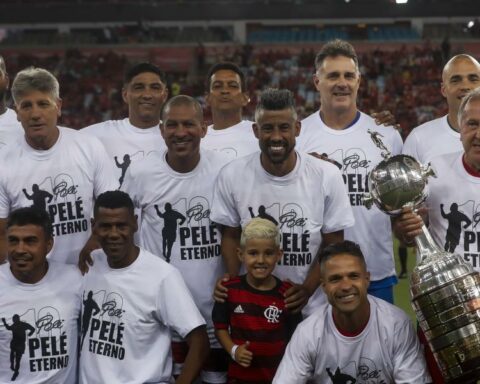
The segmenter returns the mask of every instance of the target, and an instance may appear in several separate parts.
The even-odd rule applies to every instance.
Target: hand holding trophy
[[[419,324],[425,335],[439,367],[446,382],[450,384],[461,384],[476,383],[480,376],[480,274],[459,255],[444,251],[435,243],[424,224],[421,234],[414,238],[421,261],[414,269],[410,279],[410,289],[412,302]],[[383,160],[371,172],[369,178],[369,193],[364,196],[364,205],[370,209],[373,203],[381,210],[390,215],[398,215],[404,207],[418,208],[428,195],[428,177],[435,175],[430,166],[422,166],[413,157],[405,155],[392,156],[382,142],[378,132],[369,131],[373,141],[382,151]]]

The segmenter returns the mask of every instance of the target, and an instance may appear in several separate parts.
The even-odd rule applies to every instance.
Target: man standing
[[[428,228],[436,244],[444,247],[445,251],[457,253],[462,256],[466,262],[471,264],[475,270],[480,271],[480,245],[478,227],[480,213],[480,88],[476,88],[465,96],[460,105],[458,113],[458,123],[463,151],[443,154],[432,158],[431,163],[437,177],[429,179],[429,193],[425,203],[426,209],[422,210],[424,220],[418,215],[410,210],[405,210],[403,214],[395,219],[394,225],[395,235],[406,245],[414,245],[414,237],[420,233],[424,221],[428,224]],[[443,379],[430,351],[427,345],[427,360],[429,368],[435,383],[443,383]]]
[[[299,138],[299,150],[310,153],[325,154],[334,161],[341,170],[355,218],[355,226],[345,231],[345,238],[359,243],[365,255],[372,280],[369,289],[369,293],[393,303],[393,286],[396,282],[395,266],[393,256],[393,247],[390,218],[375,207],[368,211],[363,205],[363,194],[368,191],[368,174],[382,160],[381,151],[372,140],[368,130],[381,134],[383,142],[393,155],[401,153],[402,141],[400,134],[392,127],[377,126],[373,119],[357,109],[357,94],[360,83],[360,75],[357,56],[353,47],[347,41],[335,40],[324,45],[315,60],[314,83],[320,94],[320,110],[311,115],[302,121],[302,132]]]
[[[114,188],[118,185],[113,178],[103,146],[96,138],[84,136],[74,130],[57,126],[57,120],[61,113],[61,103],[58,80],[49,72],[40,68],[28,68],[18,73],[13,83],[12,94],[20,121],[26,135],[4,147],[0,156],[0,162],[3,166],[0,176],[0,261],[4,260],[6,247],[4,238],[6,219],[11,210],[30,205],[47,209],[51,217],[56,241],[50,257],[54,260],[70,263],[77,263],[79,253],[90,233],[90,219],[94,197],[106,190]]]
[[[200,311],[206,320],[212,351],[203,369],[202,378],[205,383],[225,383],[228,356],[215,339],[211,314],[213,303],[211,292],[216,280],[224,273],[220,248],[220,233],[210,218],[213,195],[213,185],[220,169],[228,160],[223,154],[200,149],[200,143],[206,132],[206,125],[203,119],[203,112],[199,103],[189,96],[179,95],[169,100],[163,109],[161,131],[167,147],[166,151],[152,153],[140,162],[133,164],[122,187],[132,198],[136,208],[140,209],[142,217],[140,235],[141,245],[154,254],[163,257],[180,271]],[[178,368],[185,358],[187,347],[176,334],[173,346],[174,360],[177,365],[175,373],[179,373]]]
[[[321,265],[322,277],[322,286],[329,303],[322,306],[312,315],[298,326],[289,344],[273,381],[274,384],[301,384],[311,380],[316,383],[347,383],[352,384],[361,382],[390,383],[410,383],[423,384],[431,382],[420,345],[410,319],[402,310],[384,301],[367,294],[370,278],[363,255],[358,245],[349,240],[326,247],[321,253],[319,261]]]
[[[58,383],[73,384],[77,383],[76,367],[77,363],[77,352],[78,324],[81,302],[81,276],[76,267],[48,261],[46,257],[53,245],[53,235],[51,222],[48,213],[33,207],[28,207],[12,211],[6,223],[7,231],[6,235],[9,264],[0,265],[0,316],[1,320],[0,329],[0,382],[5,383],[12,381],[19,383]]]
[[[134,244],[134,234],[138,228],[132,201],[126,193],[119,191],[109,191],[100,195],[96,201],[92,226],[102,249],[95,252],[96,262],[85,277],[84,287],[89,296],[89,307],[96,305],[101,310],[92,312],[84,300],[84,311],[88,309],[91,315],[82,327],[89,330],[82,345],[80,363],[80,383],[171,383],[172,373],[172,363],[170,347],[170,331],[175,331],[186,338],[189,348],[184,368],[175,383],[193,383],[208,352],[208,341],[203,320],[179,272],[159,258]]]
[[[219,151],[225,154],[230,160],[250,154],[258,150],[258,142],[253,134],[252,127],[253,122],[242,119],[243,109],[250,101],[246,88],[246,81],[244,73],[236,64],[228,62],[218,63],[211,67],[207,75],[206,88],[206,101],[210,108],[212,113],[213,124],[209,126],[205,137],[202,141],[202,148]]]
[[[149,152],[157,150],[163,150],[165,145],[160,134],[160,114],[164,103],[168,96],[168,91],[165,74],[155,65],[148,63],[139,63],[130,68],[125,74],[122,95],[124,102],[128,105],[129,117],[122,120],[111,120],[89,126],[80,131],[95,136],[105,145],[118,181],[117,187],[121,187],[124,181],[127,170],[133,162],[143,159]]]
[[[434,157],[443,154],[456,152],[462,150],[462,144],[460,138],[460,129],[458,121],[458,112],[461,101],[468,92],[480,86],[480,65],[476,59],[471,56],[464,54],[459,54],[450,59],[443,68],[442,77],[441,91],[447,102],[448,106],[448,114],[442,117],[423,124],[417,127],[410,133],[405,142],[402,153],[412,156],[420,162],[426,164]]]
[[[4,59],[0,54],[0,147],[1,147],[12,141],[14,141],[23,134],[23,130],[21,124],[18,122],[16,114],[13,110],[7,107],[7,95],[10,83],[9,77],[7,73]]]
[[[251,218],[250,210],[267,214],[278,222],[282,235],[282,245],[283,255],[276,269],[279,279],[289,279],[296,284],[286,292],[286,302],[289,309],[299,310],[315,291],[319,283],[319,273],[318,266],[314,261],[320,246],[343,240],[343,230],[352,225],[354,221],[341,176],[337,168],[328,162],[295,151],[295,142],[300,130],[300,123],[297,119],[293,97],[291,91],[270,89],[263,92],[256,109],[254,131],[259,143],[260,151],[233,161],[222,169],[215,185],[214,203],[211,216],[213,221],[222,226],[222,252],[229,275],[234,276],[238,274],[240,262],[237,257],[241,229]],[[315,304],[310,302],[308,311],[315,308]]]

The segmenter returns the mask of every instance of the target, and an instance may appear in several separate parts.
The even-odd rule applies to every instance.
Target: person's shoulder
[[[377,298],[373,296],[369,295],[368,298],[370,302],[374,307],[377,313],[378,322],[388,323],[390,325],[393,323],[403,323],[411,321],[409,317],[405,311],[398,307],[384,300]]]
[[[224,286],[229,288],[240,287],[241,285],[241,276],[234,276],[236,277],[232,277],[228,280],[223,283]]]
[[[103,122],[98,123],[82,128],[80,132],[89,134],[94,135],[98,137],[107,135],[112,134],[112,130],[113,130],[122,126],[125,120],[108,120]]]
[[[358,124],[360,124],[366,128],[367,129],[371,129],[380,133],[383,135],[400,135],[400,134],[397,129],[393,126],[389,125],[377,125],[374,118],[363,112],[360,112],[360,118],[358,122]]]
[[[409,140],[409,137],[416,138],[414,137],[426,138],[430,138],[432,134],[438,134],[438,126],[445,124],[447,117],[443,116],[444,117],[437,118],[433,120],[428,121],[416,127],[411,131],[406,140]]]
[[[461,158],[464,152],[463,149],[455,152],[436,155],[431,158],[429,163],[430,163],[434,171],[437,176],[445,171],[450,171],[456,168],[456,164]]]
[[[75,294],[79,293],[80,286],[83,280],[83,277],[79,269],[76,265],[57,262],[50,260],[48,273],[52,275],[52,281],[56,284],[60,284],[63,286],[62,291],[66,291],[69,290]]]
[[[142,273],[153,276],[159,282],[165,279],[174,275],[180,274],[177,268],[168,263],[159,256],[152,253],[141,247],[139,247],[140,250],[137,267],[141,269]]]
[[[234,159],[229,162],[222,168],[221,173],[225,174],[229,174],[237,178],[239,174],[236,172],[241,172],[240,174],[243,174],[245,170],[251,171],[253,165],[250,165],[256,161],[259,161],[260,156],[260,152],[255,152],[248,155]]]
[[[201,149],[201,156],[204,156],[205,159],[208,167],[211,169],[216,170],[220,169],[231,161],[229,157],[223,153],[219,151],[216,151],[207,149],[203,149],[202,151]]]

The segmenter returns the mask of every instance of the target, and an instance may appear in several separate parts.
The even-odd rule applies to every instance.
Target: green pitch
[[[399,283],[394,287],[394,304],[401,308],[409,314],[414,322],[415,324],[416,320],[415,315],[410,302],[409,279],[410,274],[415,265],[416,259],[415,248],[409,248],[408,251],[407,263],[407,267],[409,274],[407,278],[403,279],[399,279]],[[400,271],[400,265],[398,255],[398,241],[395,240],[394,244],[394,248],[396,267],[397,273],[401,272]]]

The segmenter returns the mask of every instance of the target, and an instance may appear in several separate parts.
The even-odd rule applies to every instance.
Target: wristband
[[[230,354],[233,360],[236,361],[235,356],[236,351],[238,348],[240,346],[235,344],[231,349]]]

